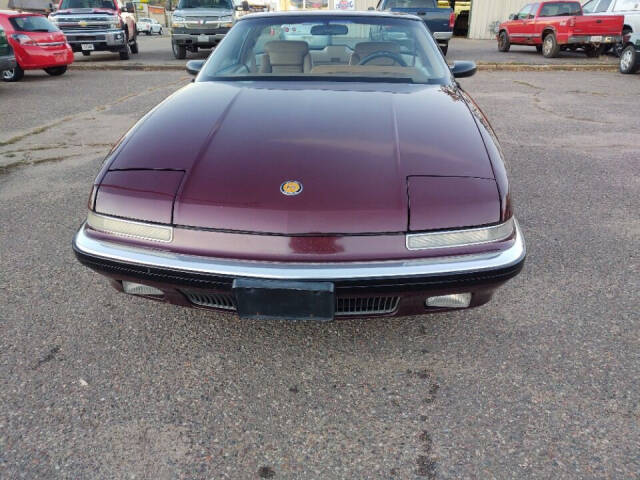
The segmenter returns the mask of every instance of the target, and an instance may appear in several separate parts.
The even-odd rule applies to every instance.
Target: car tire
[[[550,33],[545,36],[543,40],[542,51],[544,58],[553,58],[557,57],[560,51],[560,47],[557,42],[555,35],[556,34]]]
[[[150,31],[146,31],[145,33],[147,36],[151,35],[151,32]]]
[[[173,42],[172,43],[172,48],[174,55],[175,59],[185,59],[187,54],[186,47],[182,45],[179,45]]]
[[[538,53],[542,53],[542,45],[536,45],[536,50]]]
[[[160,28],[160,31],[159,29],[158,33],[161,37],[164,33],[163,30],[163,28]]]
[[[498,50],[501,52],[508,52],[510,49],[510,45],[511,47],[509,36],[507,32],[505,31],[501,31],[499,35],[498,42]]]
[[[620,58],[620,72],[624,74],[633,74],[637,73],[640,69],[640,56],[636,50],[635,45],[627,45],[622,51]]]
[[[16,82],[20,80],[24,77],[24,71],[18,64],[14,69],[6,70],[1,72],[2,80],[6,82]]]
[[[67,70],[67,66],[58,66],[60,67],[55,67],[45,68],[44,70],[48,75],[53,76],[59,76],[64,74]]]
[[[123,48],[119,51],[120,60],[128,60],[130,59],[131,51],[130,44],[129,46],[128,41]]]
[[[448,43],[445,45],[441,45],[440,47],[444,56],[446,56],[448,51]]]
[[[139,49],[137,41],[137,37],[132,44],[130,46],[131,53],[136,54],[138,54],[139,53]]]
[[[90,56],[91,54],[91,52],[89,51],[83,51],[81,52],[83,56]]]

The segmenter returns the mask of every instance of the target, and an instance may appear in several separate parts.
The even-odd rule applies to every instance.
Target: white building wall
[[[518,12],[524,5],[528,3],[527,0],[473,0],[469,28],[469,38],[476,39],[494,39],[496,34],[494,30],[496,24],[508,19],[509,14]]]

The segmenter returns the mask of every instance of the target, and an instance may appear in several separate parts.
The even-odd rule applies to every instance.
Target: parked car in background
[[[156,34],[163,35],[163,28],[161,24],[157,20],[150,18],[139,18],[136,25],[139,33],[144,33],[147,35]]]
[[[431,32],[445,56],[447,54],[449,42],[453,35],[453,28],[455,23],[456,17],[452,8],[443,8],[438,6],[438,0],[380,0],[376,9],[380,11],[402,12],[419,16]]]
[[[173,12],[171,38],[172,48],[175,58],[180,59],[186,58],[187,51],[196,52],[201,48],[213,48],[222,40],[233,24],[235,17],[236,8],[231,0],[179,0],[177,9]],[[245,7],[249,8],[247,2],[243,2]],[[238,10],[244,8],[239,5]]]
[[[0,24],[0,73],[6,70],[10,70],[15,68],[16,64],[15,54],[14,56],[13,50],[6,37],[4,30]]]
[[[62,32],[45,17],[39,14],[10,11],[0,11],[0,25],[4,30],[6,37],[14,52],[16,63],[14,67],[2,71],[2,80],[9,82],[17,81],[22,79],[26,70],[37,70],[42,69],[52,76],[58,76],[65,73],[69,64],[74,60],[73,53]]]
[[[607,14],[612,15],[624,15],[624,21],[622,33],[623,37],[632,33],[640,33],[640,0],[590,0],[583,5],[583,10],[585,15],[593,15],[591,14],[603,15]],[[623,47],[622,42],[615,45],[615,51],[617,55],[621,54]]]
[[[49,19],[56,24],[64,33],[74,52],[82,52],[83,55],[88,56],[95,51],[103,51],[118,52],[121,60],[128,60],[131,54],[138,54],[137,33],[133,3],[127,3],[126,9],[118,0],[61,0],[57,11],[50,15]]]
[[[626,36],[624,40],[623,39],[622,52],[620,58],[620,73],[629,74],[637,73],[640,69],[640,33],[636,33]]]
[[[502,152],[488,120],[455,79],[475,74],[474,62],[456,62],[449,67],[424,23],[417,17],[384,12],[319,12],[255,14],[241,18],[208,60],[189,60],[186,68],[198,77],[148,113],[109,154],[91,189],[86,220],[73,239],[73,248],[79,261],[109,278],[118,291],[179,305],[237,313],[241,318],[328,321],[336,318],[417,315],[479,306],[489,301],[494,291],[522,270],[527,250],[514,214]],[[281,39],[275,34],[284,24],[324,39],[324,48],[311,51],[306,41]],[[387,42],[372,41],[370,34],[380,30],[394,32]],[[351,57],[348,64],[332,60],[338,48]]]
[[[580,3],[576,1],[546,1],[526,4],[519,13],[511,15],[509,21],[500,24],[497,38],[498,42],[498,49],[503,52],[507,52],[513,44],[535,46],[538,51],[548,58],[556,57],[561,50],[582,48],[589,57],[595,57],[601,54],[604,45],[612,45],[621,41],[622,35],[623,17],[610,15],[587,16],[583,15]]]

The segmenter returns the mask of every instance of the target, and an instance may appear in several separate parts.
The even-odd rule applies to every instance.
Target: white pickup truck
[[[583,4],[583,13],[586,15],[604,15],[608,14],[615,15],[624,15],[623,38],[632,33],[640,33],[640,0],[590,0]],[[617,55],[621,54],[622,46],[622,42],[615,47]]]

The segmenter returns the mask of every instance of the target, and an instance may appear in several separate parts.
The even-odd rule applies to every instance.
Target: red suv
[[[14,51],[16,59],[16,67],[2,72],[2,80],[11,82],[20,80],[24,75],[24,70],[44,69],[49,75],[56,76],[64,74],[68,65],[72,63],[74,58],[72,50],[63,33],[45,17],[38,14],[9,11],[0,11],[0,25],[5,31],[8,40]]]

